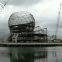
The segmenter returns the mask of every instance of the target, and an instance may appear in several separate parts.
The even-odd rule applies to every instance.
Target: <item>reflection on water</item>
[[[15,48],[16,47],[10,49],[10,62],[34,62],[34,61],[33,57],[34,58],[33,54],[34,56],[33,49],[31,48],[25,48],[17,47]]]
[[[39,58],[43,58],[48,57],[46,55],[48,54],[45,54],[46,50],[45,52],[45,48],[36,48],[30,47],[32,48],[28,47],[22,48],[24,47],[20,48],[22,47],[13,47],[15,48],[10,48],[10,62],[35,62],[35,59]]]
[[[13,47],[15,48],[8,48],[0,47],[0,62],[62,62],[62,47],[55,47],[41,48],[42,47],[36,48],[19,48],[21,47],[17,48]]]
[[[8,48],[2,47],[0,47],[0,62],[10,62],[10,59],[8,53],[9,55],[9,52]]]

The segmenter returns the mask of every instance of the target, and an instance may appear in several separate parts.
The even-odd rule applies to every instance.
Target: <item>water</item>
[[[34,58],[30,56],[33,55],[30,53],[30,54],[25,54],[25,56],[26,58],[29,58],[28,60],[31,59],[30,62],[62,62],[62,47],[49,47],[47,48],[47,56],[46,57]],[[10,55],[9,55],[9,51],[8,48],[0,47],[0,62],[10,62]],[[39,48],[41,50],[41,48]],[[19,60],[18,62],[20,62]],[[26,61],[26,59],[25,60]],[[31,55],[30,55],[31,54]],[[30,57],[30,58],[29,57]],[[33,60],[32,59],[33,59]],[[32,61],[31,60],[32,60]]]
[[[2,47],[0,47],[0,62],[10,62],[10,58],[8,54],[9,52],[8,48]]]

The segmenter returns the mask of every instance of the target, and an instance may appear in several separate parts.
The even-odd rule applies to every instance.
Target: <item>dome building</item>
[[[8,21],[8,25],[10,30],[10,34],[11,34],[10,38],[9,38],[11,42],[15,42],[16,44],[17,42],[21,42],[21,43],[28,42],[30,43],[30,42],[46,42],[47,39],[47,30],[41,29],[38,25],[37,28],[35,29],[35,20],[32,14],[30,13],[25,11],[21,11],[21,12],[15,12],[15,13],[13,13],[10,17]],[[37,29],[37,30],[36,30]],[[46,33],[45,33],[46,32]]]
[[[11,36],[11,41],[14,42],[24,42],[28,40],[28,41],[32,39],[32,34],[29,33],[33,33],[35,25],[35,20],[32,14],[28,12],[22,11],[20,12],[16,12],[11,15],[8,22],[9,27]]]
[[[24,32],[29,31],[33,31],[33,30],[35,26],[35,20],[32,14],[28,12],[22,11],[20,12],[16,12],[11,15],[9,19],[8,23],[10,30],[10,32],[16,33],[14,32],[18,33],[19,32],[23,32],[26,31]]]

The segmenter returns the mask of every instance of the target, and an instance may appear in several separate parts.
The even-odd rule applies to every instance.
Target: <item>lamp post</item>
[[[45,39],[47,42],[47,28],[44,28],[46,32],[44,33],[46,34]]]

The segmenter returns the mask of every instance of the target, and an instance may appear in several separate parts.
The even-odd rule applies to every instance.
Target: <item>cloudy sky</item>
[[[58,15],[59,7],[60,9],[60,4],[62,1],[62,0],[9,0],[5,7],[2,9],[0,9],[0,37],[7,35],[9,32],[8,24],[8,20],[10,16],[13,12],[17,12],[20,11],[18,12],[23,11],[27,11],[33,14],[34,17],[36,22],[36,26],[41,26],[41,28],[46,28],[47,26],[48,31],[48,35],[52,35],[55,34],[56,27]],[[59,24],[58,37],[61,37],[62,35],[62,10],[61,8],[60,20]],[[5,2],[1,1],[0,1],[2,4]],[[1,3],[0,5],[1,7]]]

